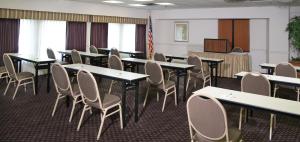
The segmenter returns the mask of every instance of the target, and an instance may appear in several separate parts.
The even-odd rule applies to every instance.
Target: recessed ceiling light
[[[155,3],[155,4],[167,6],[176,5],[172,3],[163,2],[161,3]]]
[[[140,7],[146,6],[147,5],[139,4],[128,4],[129,6]]]
[[[102,2],[109,3],[113,3],[118,4],[119,3],[123,3],[125,2],[114,0],[107,0]]]
[[[154,0],[135,0],[133,1],[144,2],[149,2]]]

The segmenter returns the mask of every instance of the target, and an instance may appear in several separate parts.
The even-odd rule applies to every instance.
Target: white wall
[[[288,33],[284,31],[288,22],[289,11],[288,7],[244,7],[240,8],[213,8],[191,9],[169,10],[155,10],[151,11],[153,22],[154,45],[155,51],[162,51],[164,52],[169,51],[177,55],[186,54],[189,48],[178,49],[182,45],[187,46],[191,45],[195,49],[202,51],[203,41],[202,36],[213,36],[217,37],[217,32],[218,28],[217,23],[214,19],[225,18],[246,18],[251,19],[250,24],[250,50],[254,52],[251,53],[253,61],[253,70],[259,70],[258,63],[263,62],[267,62],[276,63],[288,61]],[[182,43],[174,42],[173,38],[174,32],[174,21],[188,21],[190,24],[190,41],[186,43]],[[161,37],[163,32],[165,36],[169,36],[169,41],[164,40],[168,37]],[[195,44],[195,39],[199,40]],[[167,49],[163,45],[168,45]]]
[[[101,15],[116,16],[127,17],[142,18],[146,18],[148,14],[147,10],[136,9],[132,8],[128,8],[112,6],[94,3],[86,3],[73,1],[55,0],[5,0],[1,0],[0,3],[0,8],[22,9],[27,10],[32,10],[49,11],[58,12],[75,13],[82,14]]]

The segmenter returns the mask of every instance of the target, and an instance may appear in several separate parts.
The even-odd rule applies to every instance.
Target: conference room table
[[[183,101],[187,100],[186,99],[186,91],[187,75],[187,71],[193,68],[195,66],[193,65],[184,64],[176,63],[164,62],[158,61],[154,61],[157,63],[163,68],[172,69],[172,70],[176,70],[176,74],[177,78],[176,85],[177,99],[178,101],[179,87],[179,80],[182,75],[184,78],[184,83],[183,96]],[[138,67],[139,69],[138,65],[144,65],[148,60],[144,59],[130,58],[122,58],[121,60],[125,63],[129,63],[137,65],[137,72],[139,72]]]
[[[271,85],[273,86],[272,84],[276,83],[277,84],[282,84],[290,86],[299,87],[300,87],[300,79],[298,78],[289,77],[281,76],[273,75],[265,74],[261,74],[264,76],[270,81]],[[245,75],[249,73],[250,72],[240,72],[234,75],[239,79],[243,79],[241,78],[245,76]],[[273,90],[272,88],[274,87],[270,88]]]
[[[201,58],[202,62],[204,62],[208,63],[208,65],[210,69],[210,73],[211,77],[214,77],[214,86],[218,86],[218,67],[220,63],[224,62],[224,59],[212,58],[208,58],[200,57],[200,60]],[[174,59],[185,60],[189,57],[183,56],[167,55],[166,54],[167,61],[170,62]]]
[[[134,58],[142,58],[142,55],[145,53],[141,51],[124,51],[120,50],[119,53],[126,54],[130,55],[129,56],[129,57]],[[100,54],[101,53],[102,53],[106,55],[109,55],[110,51],[111,51],[111,49],[105,48],[97,48]]]
[[[90,58],[90,62],[92,65],[96,65],[95,60],[100,59],[100,62],[102,62],[101,60],[104,58],[108,58],[108,56],[103,54],[99,54],[93,53],[88,52],[78,51],[81,57],[86,57]],[[63,59],[64,58],[70,58],[71,56],[71,54],[72,50],[60,50],[62,51],[57,51],[62,54],[62,61]],[[84,61],[83,62],[84,64]]]
[[[262,69],[267,69],[268,74],[273,74],[276,66],[277,66],[277,64],[267,63],[263,63],[259,65]],[[294,66],[297,72],[300,72],[300,67],[296,66]]]
[[[139,121],[138,120],[138,110],[139,90],[139,82],[145,80],[148,76],[148,75],[118,70],[107,68],[95,66],[84,64],[70,64],[68,65],[63,65],[67,70],[72,71],[76,71],[76,72],[82,69],[84,69],[90,72],[95,76],[105,78],[122,82],[122,98],[121,96],[122,106],[123,123],[124,127],[126,122],[125,120],[126,114],[126,92],[128,85],[134,85],[135,91],[134,104],[134,108],[135,122]]]
[[[49,93],[50,89],[50,69],[51,63],[57,62],[56,61],[55,59],[51,59],[46,57],[39,57],[31,55],[24,55],[17,53],[8,53],[8,54],[12,59],[15,63],[17,63],[18,70],[16,71],[21,72],[22,66],[22,61],[26,61],[34,64],[35,72],[35,78],[34,76],[35,83],[34,81],[35,88],[35,92],[38,93],[38,70],[45,69],[47,69],[47,93]]]

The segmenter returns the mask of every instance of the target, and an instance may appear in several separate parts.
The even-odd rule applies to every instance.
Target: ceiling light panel
[[[117,4],[123,3],[125,2],[114,0],[109,0],[105,1],[102,2],[106,3],[110,3]]]

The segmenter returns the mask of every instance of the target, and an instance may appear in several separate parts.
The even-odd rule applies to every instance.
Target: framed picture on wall
[[[177,42],[186,42],[188,41],[189,31],[188,22],[175,22],[175,32],[174,34],[176,43]]]

